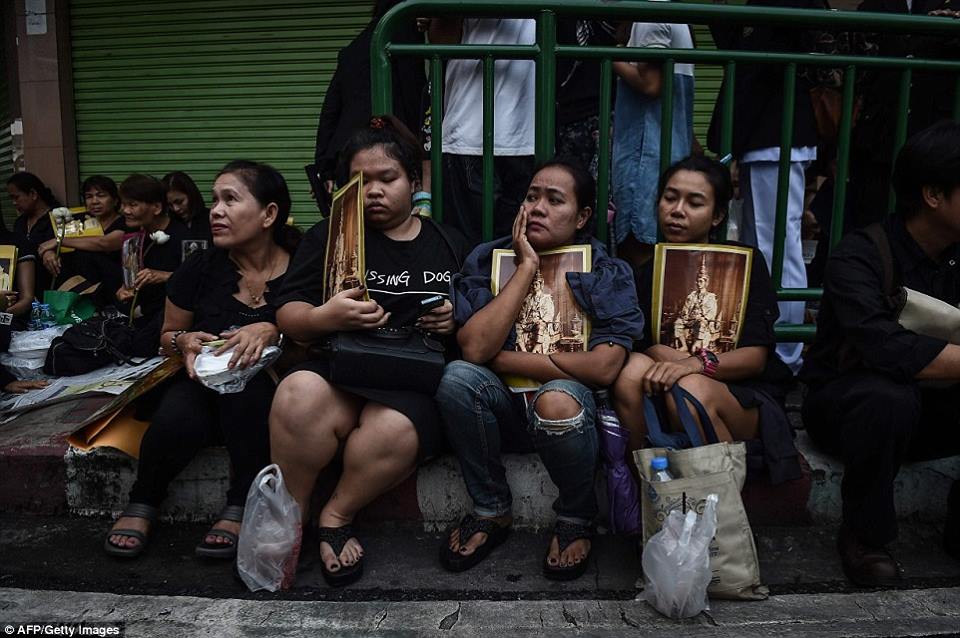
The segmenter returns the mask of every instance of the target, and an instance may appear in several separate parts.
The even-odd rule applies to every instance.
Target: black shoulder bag
[[[130,355],[133,348],[134,329],[128,325],[126,317],[121,315],[113,316],[99,315],[88,319],[67,329],[61,336],[54,339],[47,353],[43,369],[46,374],[57,376],[73,376],[87,373],[104,367],[126,363],[135,364]]]
[[[430,334],[413,327],[380,328],[372,330],[336,332],[310,350],[326,359],[329,365],[328,378],[332,383],[358,386],[376,389],[412,391],[433,396],[442,377],[445,364],[445,348],[442,342]],[[459,256],[450,238],[440,225],[426,217],[420,217],[422,224],[430,223],[437,230],[453,256],[459,270],[461,266]]]

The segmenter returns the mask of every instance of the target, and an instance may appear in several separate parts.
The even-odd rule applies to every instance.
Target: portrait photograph
[[[125,288],[133,288],[136,276],[142,267],[142,258],[144,234],[138,232],[125,234],[121,252],[121,259],[123,275],[123,280]]]
[[[590,245],[574,245],[539,253],[540,265],[523,303],[514,326],[516,334],[515,351],[548,355],[557,352],[581,352],[587,350],[590,328],[589,319],[576,302],[566,278],[567,272],[590,272],[592,260]],[[496,295],[507,283],[516,270],[514,250],[498,249],[493,252],[492,292]],[[507,383],[514,389],[528,390],[537,388],[540,384],[532,380],[507,378]]]
[[[183,240],[181,243],[181,261],[185,261],[192,253],[205,250],[208,246],[207,240],[193,239],[188,240]]]
[[[753,251],[745,247],[698,244],[657,244],[655,252],[651,328],[655,342],[691,354],[701,349],[722,353],[735,349],[739,339],[746,308]]]
[[[325,257],[324,284],[324,302],[342,291],[363,286],[365,272],[363,206],[363,183],[362,173],[357,175],[344,186],[334,193],[330,216]],[[364,299],[369,299],[365,292]]]

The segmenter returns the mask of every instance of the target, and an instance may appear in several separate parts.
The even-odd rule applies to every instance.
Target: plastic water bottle
[[[31,307],[31,313],[28,325],[28,330],[42,330],[41,309],[41,305],[39,301],[33,300]]]
[[[668,459],[665,457],[656,457],[652,459],[651,464],[652,473],[651,482],[664,482],[672,480],[673,477],[668,470]]]
[[[44,303],[40,305],[40,319],[41,329],[45,329],[57,326],[55,318],[50,308],[49,304]]]

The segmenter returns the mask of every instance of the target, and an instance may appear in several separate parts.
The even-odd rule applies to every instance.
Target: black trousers
[[[443,222],[451,225],[462,232],[472,248],[482,242],[483,179],[482,156],[443,154]],[[493,238],[508,236],[512,233],[513,222],[524,199],[533,173],[534,156],[502,156],[494,158],[493,194],[494,200]]]
[[[942,389],[921,388],[917,383],[900,383],[880,374],[869,372],[853,372],[810,391],[803,406],[803,420],[811,437],[817,445],[841,457],[845,465],[842,484],[843,522],[865,543],[876,546],[886,545],[897,537],[897,522],[894,504],[894,480],[903,462],[947,457],[960,453],[960,404],[957,400],[959,386]]]
[[[130,502],[159,506],[166,496],[168,485],[204,447],[222,444],[226,446],[231,460],[232,475],[227,495],[227,505],[244,505],[249,487],[258,472],[270,462],[268,418],[275,387],[273,380],[264,372],[259,372],[240,393],[221,395],[204,387],[181,373],[166,390],[142,441],[136,481],[130,493]]]

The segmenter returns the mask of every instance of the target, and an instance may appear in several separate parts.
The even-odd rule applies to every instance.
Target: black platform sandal
[[[125,517],[143,518],[151,524],[148,532],[144,533],[139,530],[124,528],[112,529],[108,531],[104,539],[104,551],[111,556],[130,559],[138,557],[146,548],[149,535],[153,532],[158,516],[158,509],[151,505],[140,503],[129,503],[120,514],[120,518]],[[139,539],[139,544],[134,547],[120,547],[110,542],[110,536],[119,535]]]
[[[324,579],[330,587],[342,587],[357,581],[363,575],[363,555],[353,565],[344,565],[340,558],[343,548],[349,539],[355,537],[350,524],[337,528],[323,527],[318,527],[318,541],[327,543],[333,551],[340,566],[338,570],[332,571],[328,569],[325,562],[321,559],[321,569]]]
[[[195,552],[198,557],[216,559],[231,559],[235,557],[237,552],[238,534],[218,527],[212,527],[204,536],[204,540],[196,546]],[[243,519],[244,507],[234,505],[225,507],[221,512],[217,520],[223,520],[242,523]],[[205,541],[206,536],[213,536],[231,541],[228,543],[209,543]]]
[[[502,526],[492,519],[486,518],[479,518],[470,513],[463,517],[458,526],[449,528],[440,549],[440,562],[445,569],[452,572],[460,572],[468,570],[483,560],[498,546],[504,542],[510,533],[510,526]],[[474,534],[481,532],[487,534],[487,539],[470,554],[466,555],[450,549],[449,542],[450,536],[455,528],[459,528],[459,541],[461,546],[465,545]]]
[[[593,534],[592,525],[583,525],[559,520],[555,522],[554,533],[558,542],[559,554],[563,553],[570,544],[582,539],[592,541]],[[543,572],[545,577],[552,580],[563,581],[573,580],[583,575],[587,568],[592,549],[592,545],[586,556],[579,562],[566,567],[550,565],[548,561],[550,554],[550,545],[552,545],[552,536],[543,560]]]

